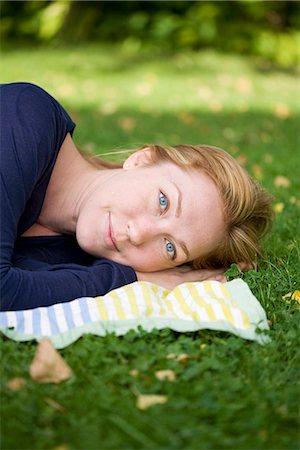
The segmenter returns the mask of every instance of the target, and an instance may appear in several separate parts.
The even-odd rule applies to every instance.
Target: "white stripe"
[[[108,320],[119,320],[115,306],[115,303],[112,295],[109,299],[108,296],[104,296],[103,299],[104,305],[106,309],[108,317]]]
[[[224,315],[223,310],[221,306],[222,305],[215,303],[217,304],[212,305],[212,308],[216,317],[216,320],[225,320],[227,321],[226,317]]]
[[[244,329],[245,327],[243,321],[243,319],[242,314],[240,310],[236,308],[232,308],[231,311],[232,315],[234,319],[234,324],[237,328]]]
[[[66,331],[68,330],[68,326],[66,321],[63,306],[63,304],[54,304],[53,307],[57,323],[59,330],[61,333]]]
[[[91,322],[95,322],[99,320],[100,320],[100,318],[99,311],[97,306],[97,302],[96,298],[89,298],[87,301],[87,306],[89,315],[91,319]]]
[[[45,307],[41,307],[43,308],[38,308],[38,309],[40,313],[41,333],[42,336],[51,336],[51,330],[50,323],[48,315],[47,308]]]
[[[17,326],[17,322],[16,315],[14,311],[7,311],[6,314],[7,314],[8,326],[9,327],[15,327]]]
[[[33,311],[31,310],[24,310],[24,333],[27,334],[32,334],[33,332]]]
[[[70,304],[72,312],[74,324],[77,326],[81,326],[83,324],[83,320],[81,315],[80,304],[79,299],[73,300],[75,301],[70,302]]]

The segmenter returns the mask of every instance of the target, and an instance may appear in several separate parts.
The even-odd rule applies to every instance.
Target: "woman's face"
[[[202,173],[190,170],[186,171],[172,163],[167,162],[151,165],[144,165],[146,156],[139,152],[128,159],[123,169],[99,171],[99,183],[90,197],[82,204],[77,218],[76,235],[79,245],[87,252],[97,257],[102,257],[132,267],[138,271],[150,272],[173,267],[188,262],[213,250],[222,239],[224,228],[221,199],[215,185],[209,177]]]

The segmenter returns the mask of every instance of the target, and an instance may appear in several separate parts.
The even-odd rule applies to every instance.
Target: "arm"
[[[17,238],[36,221],[41,209],[46,189],[57,154],[68,132],[72,132],[74,125],[70,118],[55,100],[39,88],[28,84],[18,84],[1,87],[1,142],[0,146],[1,154],[0,180],[1,184],[0,260],[1,310],[16,309],[23,309],[71,300],[77,297],[101,295],[112,289],[136,280],[135,272],[130,268],[103,260],[98,261],[89,267],[72,264],[50,265],[43,265],[38,261],[23,261],[23,267],[17,267],[14,263],[14,249]]]
[[[215,269],[217,270],[209,269],[205,269],[193,270],[190,266],[186,265],[184,266],[177,267],[170,269],[150,273],[140,272],[136,272],[138,280],[143,281],[148,281],[157,284],[170,290],[174,289],[178,285],[185,282],[202,281],[209,279],[218,281],[225,282],[226,280],[224,273],[226,269]]]
[[[48,306],[52,304],[71,301],[76,298],[86,296],[91,297],[105,294],[111,290],[132,282],[136,281],[136,275],[132,269],[107,260],[102,260],[96,261],[92,266],[84,266],[73,264],[58,264],[54,265],[42,264],[36,260],[27,259],[22,261],[23,267],[28,267],[28,270],[22,268],[11,266],[5,270],[1,270],[1,310],[16,310],[33,308],[41,306]]]

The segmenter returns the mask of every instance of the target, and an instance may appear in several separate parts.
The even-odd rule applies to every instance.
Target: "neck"
[[[93,191],[112,170],[100,169],[93,166],[83,158],[76,148],[70,136],[68,135],[61,148],[50,179],[41,213],[37,222],[38,224],[43,226],[55,233],[64,234],[74,234],[76,230],[76,225],[79,212],[82,204],[84,204],[86,198],[91,195]]]

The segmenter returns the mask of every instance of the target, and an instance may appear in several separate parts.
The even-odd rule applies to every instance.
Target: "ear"
[[[127,158],[123,164],[123,168],[126,170],[148,165],[152,162],[152,153],[150,148],[146,147],[145,149],[139,150],[132,154]]]

